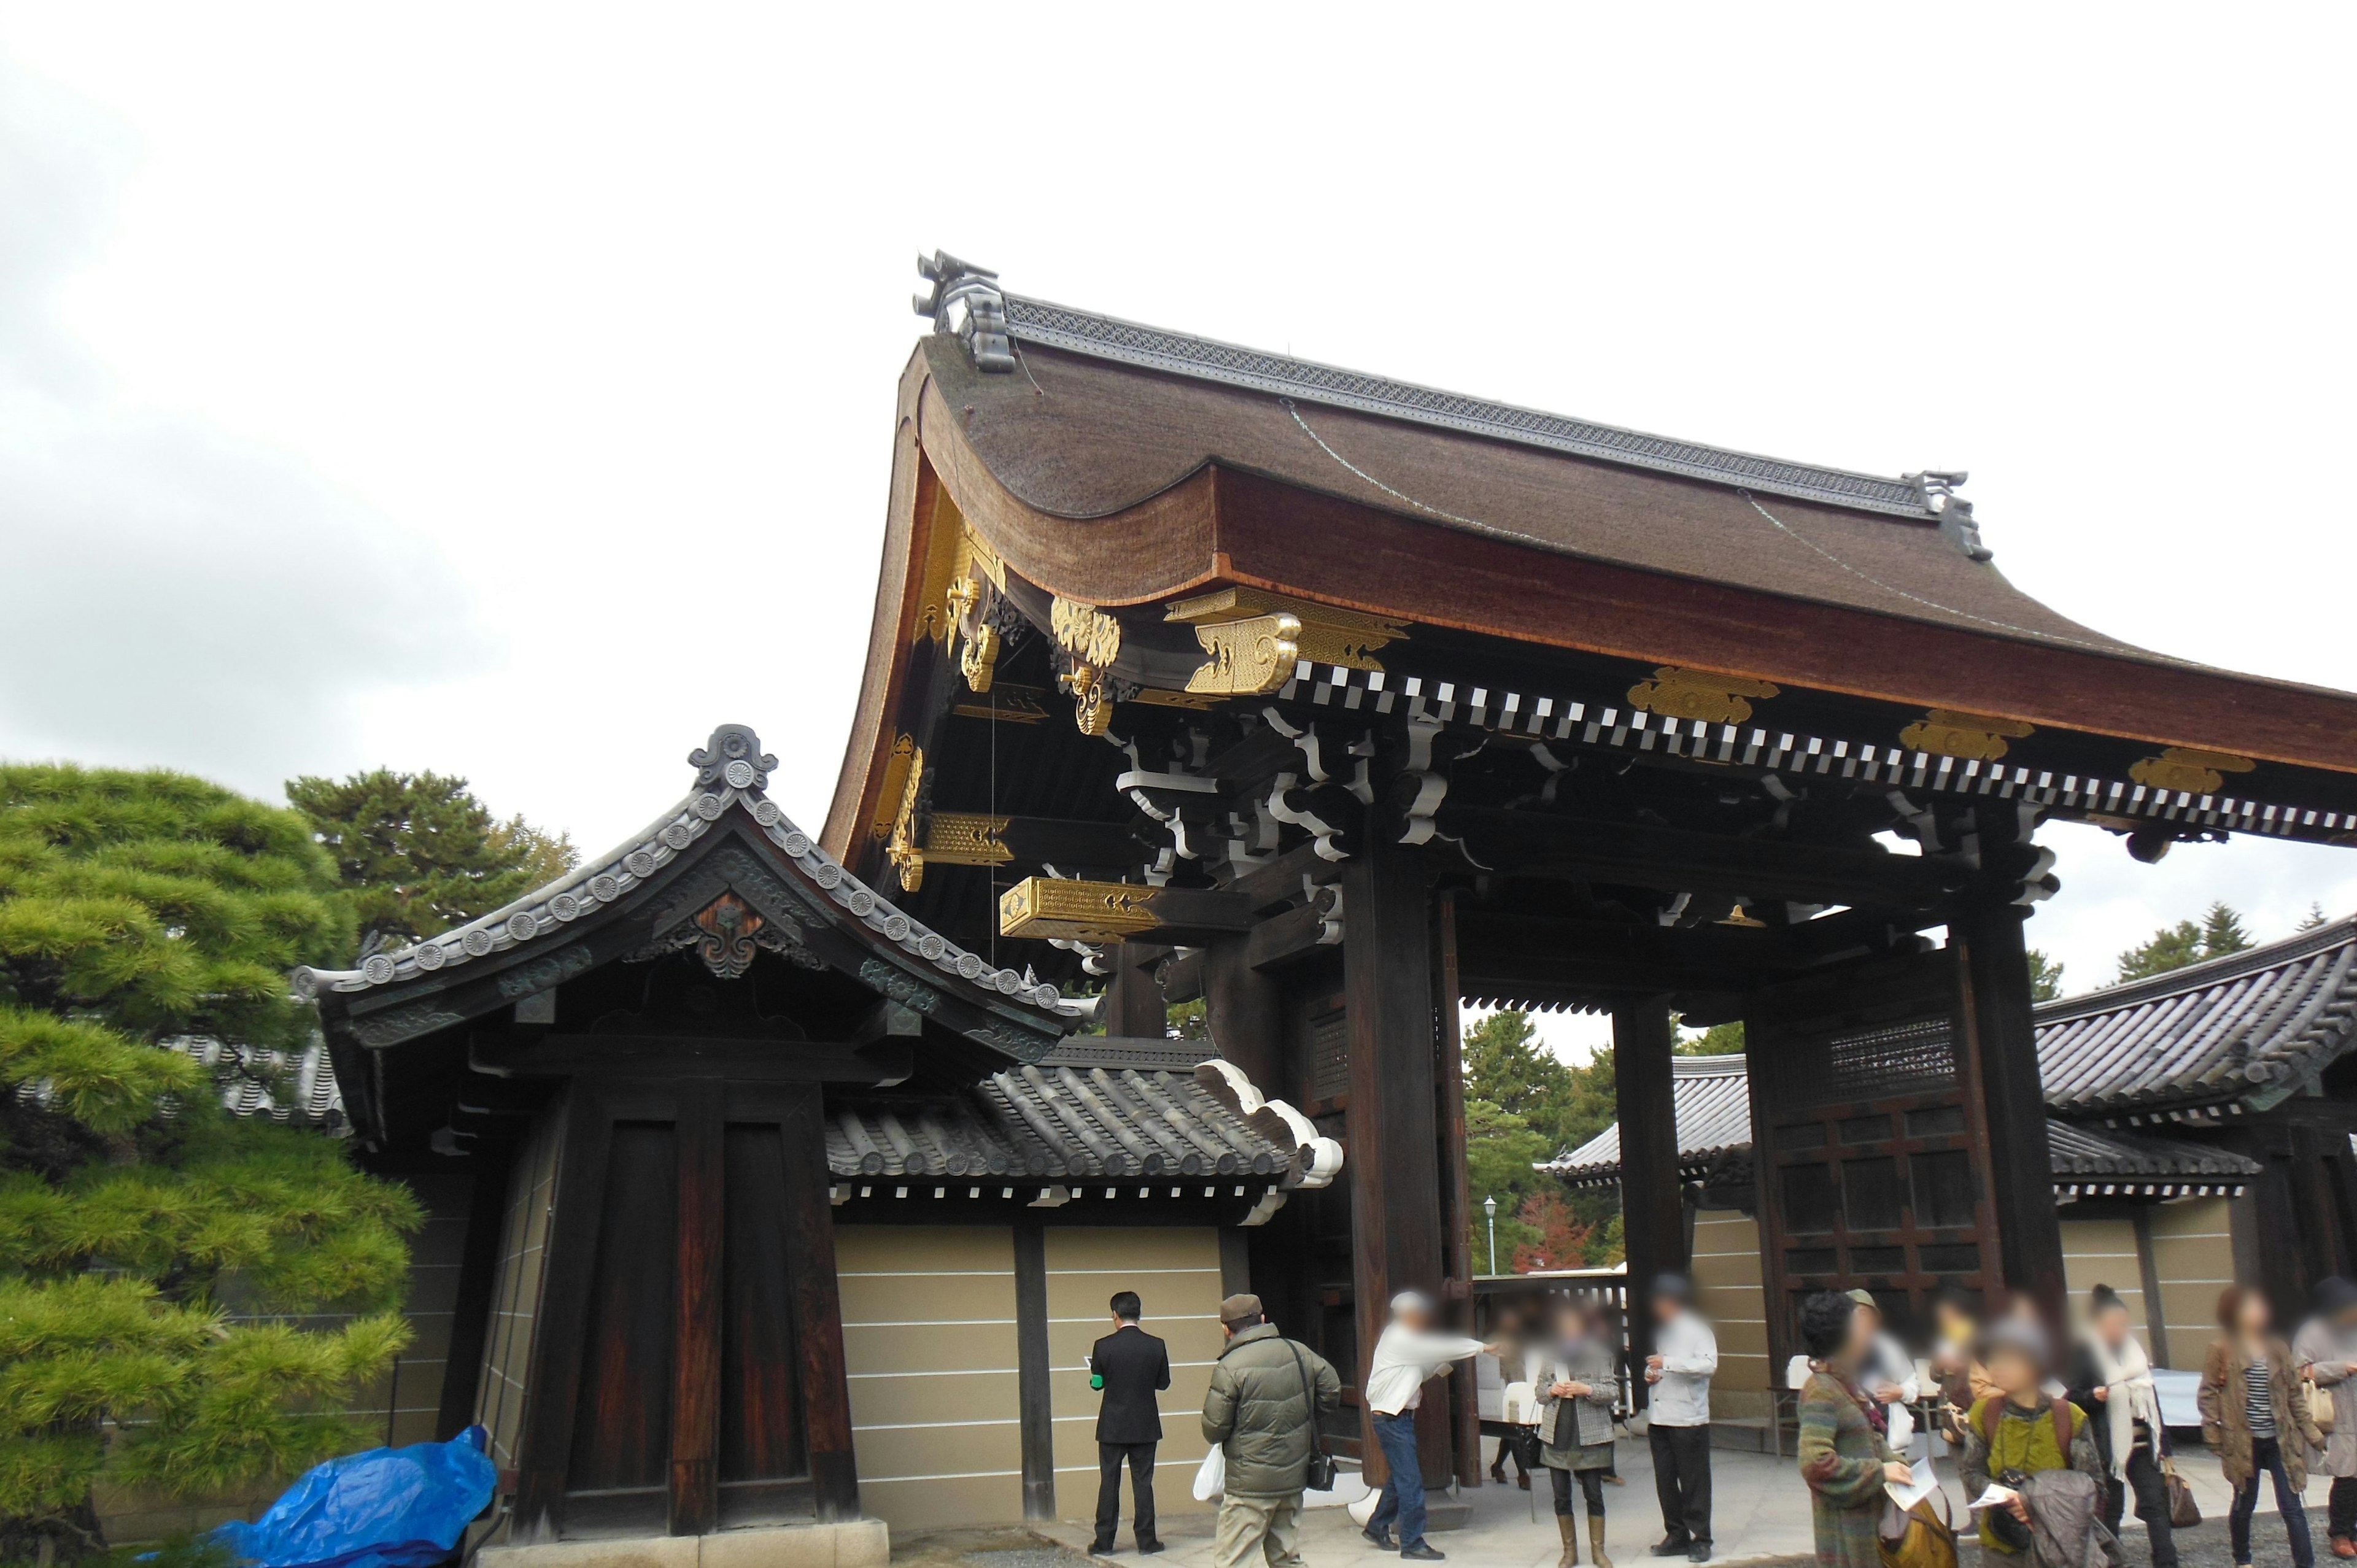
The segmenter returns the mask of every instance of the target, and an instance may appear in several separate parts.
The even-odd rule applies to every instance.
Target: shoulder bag
[[[1287,1338],[1286,1343],[1294,1357],[1301,1381],[1312,1441],[1312,1451],[1308,1463],[1305,1486],[1308,1490],[1332,1491],[1338,1478],[1338,1465],[1327,1447],[1320,1424],[1314,1386],[1308,1376],[1298,1344]]]

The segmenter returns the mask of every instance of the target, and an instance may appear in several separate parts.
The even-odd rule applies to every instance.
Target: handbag
[[[2201,1523],[2202,1517],[2190,1487],[2176,1469],[2172,1456],[2164,1455],[2160,1462],[2168,1502],[2169,1521],[2172,1529],[2186,1529]]]
[[[1340,1476],[1337,1462],[1328,1450],[1319,1423],[1314,1389],[1308,1377],[1299,1345],[1288,1339],[1287,1344],[1293,1354],[1301,1380],[1312,1439],[1312,1452],[1308,1462],[1305,1486],[1308,1490],[1331,1492]]]
[[[1919,1500],[1905,1512],[1906,1525],[1896,1540],[1878,1536],[1878,1550],[1884,1568],[1956,1568],[1959,1561],[1951,1507],[1943,1490],[1931,1494],[1940,1498],[1941,1512],[1932,1511],[1930,1495]]]

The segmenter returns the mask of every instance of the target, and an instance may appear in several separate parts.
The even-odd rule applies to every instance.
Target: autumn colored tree
[[[1588,1267],[1587,1251],[1591,1227],[1580,1220],[1558,1188],[1535,1192],[1525,1199],[1516,1218],[1536,1233],[1534,1240],[1515,1248],[1513,1266],[1515,1273]]]

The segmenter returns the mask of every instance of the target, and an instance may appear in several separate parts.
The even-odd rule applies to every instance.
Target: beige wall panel
[[[1020,1429],[1011,1419],[990,1424],[974,1424],[960,1422],[932,1426],[880,1428],[858,1431],[856,1440],[862,1490],[873,1481],[999,1470],[1020,1470]]]
[[[1094,1271],[1118,1273],[1126,1271],[1200,1268],[1207,1262],[1216,1272],[1218,1264],[1217,1230],[1207,1227],[1053,1227],[1045,1231],[1046,1264],[1050,1273]]]
[[[1011,1277],[1013,1263],[1012,1230],[1003,1227],[846,1225],[836,1230],[838,1275],[924,1275],[964,1272]]]
[[[845,1369],[852,1374],[974,1370],[1013,1370],[1017,1365],[1017,1326],[1011,1318],[1001,1322],[916,1324],[884,1326],[845,1324]]]
[[[1015,1419],[1019,1412],[1019,1380],[1015,1370],[992,1373],[971,1372],[928,1376],[877,1375],[849,1378],[850,1404],[855,1433],[862,1433],[868,1426],[899,1425],[949,1421]],[[856,1438],[863,1475],[866,1465],[866,1437]]]
[[[859,1498],[865,1513],[884,1520],[894,1531],[1017,1523],[1023,1520],[1020,1473],[919,1481],[873,1481],[862,1475]]]
[[[1015,1318],[1016,1302],[1011,1254],[1005,1268],[994,1273],[955,1272],[932,1274],[838,1274],[842,1315],[845,1323],[873,1324]]]
[[[1732,1417],[1765,1413],[1752,1409],[1750,1397],[1769,1388],[1769,1368],[1759,1229],[1755,1220],[1738,1210],[1705,1209],[1695,1215],[1691,1271],[1703,1294],[1700,1305],[1712,1321],[1720,1351],[1719,1370],[1713,1382],[1714,1408]],[[1722,1393],[1735,1402],[1724,1404]]]
[[[1140,1294],[1146,1322],[1200,1314],[1215,1316],[1218,1302],[1222,1298],[1222,1277],[1215,1255],[1210,1267],[1187,1270],[1049,1271],[1047,1280],[1051,1317],[1087,1317],[1101,1321],[1108,1319],[1110,1296],[1125,1288]]]

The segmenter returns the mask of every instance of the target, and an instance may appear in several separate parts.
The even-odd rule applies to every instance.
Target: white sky
[[[782,760],[774,792],[810,826],[823,817],[855,696],[885,505],[894,381],[914,336],[912,254],[939,245],[997,267],[1017,290],[1192,331],[1641,428],[1875,472],[1962,467],[1999,566],[2063,612],[2156,650],[2352,688],[2350,407],[2349,11],[2177,7],[1555,7],[1526,22],[1482,8],[552,7],[80,5],[0,13],[0,754],[185,767],[272,798],[285,776],[384,764],[466,773],[488,800],[602,847],[678,796],[685,755],[722,718],[753,723]],[[2030,928],[2084,985],[2150,928],[2224,896],[2277,936],[2311,903],[2357,908],[2357,855],[2261,843],[2191,848],[2139,867],[2106,835],[2055,829],[2066,890]]]

